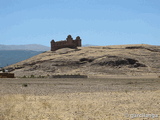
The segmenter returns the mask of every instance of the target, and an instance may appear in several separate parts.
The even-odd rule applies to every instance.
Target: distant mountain
[[[85,45],[82,45],[82,47],[86,47],[93,46],[99,46],[97,45],[87,44],[83,44]]]
[[[24,50],[0,50],[0,67],[4,67],[9,65],[14,64],[18,62],[22,61],[34,56],[39,54],[43,52],[44,51],[38,51]]]
[[[50,50],[50,47],[44,46],[45,45],[34,44],[20,45],[4,45],[0,44],[0,50],[26,50],[39,51],[46,51]]]

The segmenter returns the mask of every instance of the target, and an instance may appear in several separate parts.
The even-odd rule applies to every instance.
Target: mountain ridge
[[[0,50],[0,67],[3,67],[14,64],[19,62],[30,58],[43,52],[45,51],[39,51],[25,50]]]
[[[26,50],[39,51],[46,51],[50,50],[50,47],[38,44],[33,44],[19,45],[6,45],[0,44],[0,50]]]

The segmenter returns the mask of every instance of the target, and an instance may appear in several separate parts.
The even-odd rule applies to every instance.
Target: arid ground
[[[140,120],[152,119],[159,120],[160,118],[160,78],[89,78],[83,79],[85,78],[73,79],[75,78],[66,79],[60,78],[62,79],[36,78],[33,79],[29,78],[17,78],[11,79],[5,78],[7,79],[0,79],[0,120],[131,120],[129,119]],[[138,114],[140,116],[134,116]]]
[[[143,44],[138,44],[140,45],[124,45],[104,46],[82,47],[76,48],[78,49],[63,48],[56,51],[47,51],[31,58],[15,64],[6,67],[8,70],[14,73],[16,77],[31,76],[31,75],[38,76],[49,76],[59,74],[83,74],[89,76],[96,76],[111,75],[116,76],[114,75],[135,76],[156,76],[156,77],[160,76],[160,46],[147,45]]]
[[[129,45],[107,46],[80,47],[76,49],[65,48],[54,51],[47,51],[24,61],[5,67],[9,71],[15,74],[17,78],[11,79],[0,79],[0,120],[131,120],[129,119],[140,120],[152,119],[159,120],[160,118],[160,46],[157,46],[141,44],[142,45]],[[89,78],[54,78],[54,75],[85,75]]]

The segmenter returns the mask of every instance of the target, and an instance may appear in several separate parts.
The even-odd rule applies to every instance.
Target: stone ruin
[[[74,48],[81,47],[81,40],[79,36],[78,35],[74,41],[71,35],[67,35],[69,36],[65,39],[67,40],[59,41],[55,42],[53,39],[51,42],[51,51],[55,51],[62,48]]]
[[[15,78],[14,73],[0,73],[0,78]]]

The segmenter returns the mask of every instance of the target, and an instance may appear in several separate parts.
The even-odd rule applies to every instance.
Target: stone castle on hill
[[[74,41],[71,35],[67,35],[69,36],[65,39],[67,40],[59,41],[55,42],[53,39],[51,42],[51,51],[53,51],[57,50],[61,48],[74,48],[81,47],[81,40],[79,36],[78,35]]]

